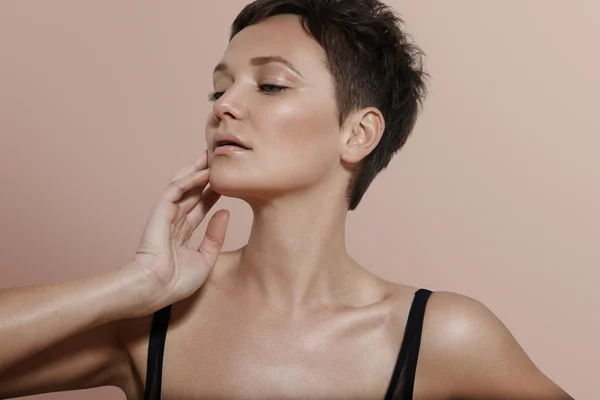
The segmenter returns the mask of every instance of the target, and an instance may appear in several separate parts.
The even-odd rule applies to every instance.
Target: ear
[[[377,145],[381,138],[385,128],[385,121],[382,114],[377,108],[371,107],[361,110],[349,118],[343,139],[344,141],[341,154],[341,159],[348,163],[354,164],[359,162],[369,154]]]

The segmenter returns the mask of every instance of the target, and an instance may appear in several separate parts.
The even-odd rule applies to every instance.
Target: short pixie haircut
[[[235,19],[231,28],[230,40],[245,27],[259,23],[270,17],[283,14],[292,14],[300,17],[306,33],[319,43],[326,53],[328,69],[333,77],[340,127],[352,112],[367,107],[376,107],[383,115],[386,125],[381,140],[372,152],[363,159],[354,173],[348,188],[349,211],[356,208],[370,184],[380,171],[386,168],[394,154],[404,145],[414,126],[426,94],[426,73],[423,68],[423,51],[412,42],[409,35],[403,31],[403,19],[379,0],[256,0],[244,8]]]

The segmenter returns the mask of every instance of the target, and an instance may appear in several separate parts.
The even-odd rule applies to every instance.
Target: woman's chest
[[[162,369],[162,399],[223,399],[227,398],[246,399],[383,399],[388,388],[401,342],[401,333],[389,328],[390,320],[379,315],[330,315],[293,324],[284,318],[280,320],[230,311],[220,315],[209,313],[205,315],[196,314],[197,318],[171,321],[167,332]],[[140,376],[146,376],[147,347],[139,346],[135,352],[135,363]]]

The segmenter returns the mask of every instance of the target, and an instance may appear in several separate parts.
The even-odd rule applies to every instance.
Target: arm
[[[452,399],[521,400],[527,399],[566,400],[574,400],[569,395],[538,369],[503,323],[487,308],[476,300],[453,293],[439,292],[433,294],[427,307],[426,328],[429,333],[424,338],[436,349],[438,361],[435,367],[437,376],[443,376],[452,394]]]
[[[134,259],[123,267],[94,277],[64,283],[0,290],[0,398],[58,391],[112,385],[122,388],[129,398],[139,398],[140,381],[134,374],[127,352],[121,344],[115,327],[119,320],[145,316],[187,297],[197,291],[204,282],[215,264],[223,244],[229,212],[217,211],[208,222],[205,236],[197,250],[187,246],[191,236],[220,195],[209,188],[204,191],[209,179],[206,151],[198,159],[175,174],[161,197],[157,202],[147,222]]]
[[[61,283],[0,290],[0,399],[55,391],[81,389],[109,385],[119,386],[124,390],[131,382],[131,371],[126,350],[119,344],[113,322],[133,315],[144,303],[145,278],[133,264],[93,277]]]

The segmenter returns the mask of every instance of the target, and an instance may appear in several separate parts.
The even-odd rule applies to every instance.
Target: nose
[[[234,94],[232,88],[229,88],[218,100],[214,102],[213,107],[214,116],[220,120],[230,119],[239,120],[243,120],[246,115],[246,110],[239,96]]]

